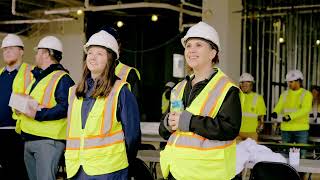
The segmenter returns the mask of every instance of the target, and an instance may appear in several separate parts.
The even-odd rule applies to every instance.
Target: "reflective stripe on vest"
[[[187,148],[191,148],[201,150],[221,149],[222,149],[230,145],[232,145],[233,141],[223,141],[213,140],[209,140],[203,137],[193,133],[191,134],[184,134],[184,136],[181,136],[177,139],[178,136],[177,133],[173,133],[168,140],[168,145],[173,145],[177,147]]]
[[[54,88],[58,82],[58,79],[64,74],[66,73],[63,71],[59,71],[53,75],[51,79],[47,85],[45,89],[45,91],[42,97],[42,102],[41,100],[40,104],[46,107],[49,107],[49,103],[50,103],[52,97],[54,97],[53,94],[54,90],[55,90]]]
[[[74,102],[75,97],[76,99],[76,93],[75,95],[76,90],[76,86],[75,85],[69,88],[69,100],[68,104],[69,103],[67,115],[68,119],[67,117],[68,124],[67,122],[67,127],[66,132],[68,138],[69,135],[71,121],[70,118],[71,120],[72,107],[74,106],[72,106]]]
[[[93,149],[102,147],[109,146],[114,144],[123,142],[124,138],[124,136],[123,131],[118,131],[118,132],[104,136],[104,137],[99,136],[95,137],[88,137],[84,139],[84,145],[83,149]],[[71,150],[79,150],[81,145],[80,146],[81,142],[80,138],[76,139],[72,138],[67,138],[67,145],[66,149]]]
[[[298,111],[298,108],[284,108],[283,111],[284,114],[290,113]],[[300,96],[300,105],[299,107],[303,106],[302,105],[302,103],[306,93],[306,89],[305,91],[304,89]],[[288,94],[288,91],[285,91],[283,99],[283,102],[286,102]]]
[[[187,80],[184,80],[180,83],[178,83],[177,87],[172,90],[175,90],[171,93],[179,93],[175,95],[177,96],[175,97],[179,97],[179,99],[182,99],[182,97],[185,87],[187,83]]]
[[[243,110],[242,115],[244,117],[252,118],[256,118],[259,116],[255,113],[249,112],[244,112]],[[257,108],[256,107],[258,98],[258,94],[255,94],[255,95],[252,101],[251,107]]]
[[[201,109],[202,115],[210,116],[217,107],[218,99],[220,98],[218,98],[225,89],[227,87],[229,80],[226,76],[222,76],[217,80],[219,81],[215,83],[214,86],[210,92],[207,98],[205,99],[207,99],[203,105]]]
[[[141,80],[139,71],[137,69],[124,64],[119,61],[119,64],[116,66],[115,73],[120,79],[126,82],[131,69],[133,69],[135,72],[139,80]]]
[[[126,81],[127,77],[127,75],[128,75],[131,68],[129,66],[122,64],[120,67],[119,73],[117,75],[120,79]]]
[[[113,121],[112,121],[116,115],[115,111],[117,108],[113,106],[114,104],[115,99],[115,95],[117,91],[122,84],[121,81],[116,81],[111,91],[107,97],[105,101],[105,108],[103,117],[101,122],[103,125],[101,126],[100,135],[98,136],[88,137],[84,137],[84,149],[87,149],[107,146],[110,145],[117,143],[123,142],[124,138],[123,130],[111,133],[110,132]],[[67,140],[67,145],[66,149],[71,150],[75,150],[80,149],[81,145],[81,138],[79,137],[70,137],[70,130],[71,120],[72,106],[75,99],[75,86],[70,89],[71,93],[70,100],[70,104],[68,110],[68,117]],[[110,122],[107,121],[109,120]]]
[[[177,111],[177,110],[173,108],[173,104],[172,103],[177,100],[179,101],[182,100],[183,92],[185,92],[181,89],[184,89],[186,84],[188,83],[186,82],[188,81],[184,80],[183,81],[177,84],[171,91],[169,103],[170,103],[169,108],[170,108],[170,112]],[[182,106],[178,111],[181,111],[182,109],[181,110]]]
[[[246,112],[242,112],[242,115],[243,117],[256,118],[258,115],[255,113]]]
[[[26,65],[26,68],[24,74],[24,92],[25,92],[32,80],[32,76],[31,71],[33,67],[30,65]]]

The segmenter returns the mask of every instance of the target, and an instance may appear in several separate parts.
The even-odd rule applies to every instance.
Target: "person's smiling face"
[[[217,52],[216,50],[211,48],[210,44],[203,40],[199,38],[191,38],[187,40],[184,53],[185,55],[186,61],[189,66],[190,67],[195,70],[200,70],[205,68],[209,66],[212,67],[212,60],[215,56]]]
[[[94,74],[100,75],[104,70],[107,65],[108,61],[108,54],[105,48],[97,46],[90,46],[88,50],[86,60],[86,65],[93,75]]]

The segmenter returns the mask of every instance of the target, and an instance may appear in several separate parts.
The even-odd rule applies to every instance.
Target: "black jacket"
[[[201,116],[197,115],[191,115],[190,123],[188,131],[193,132],[201,136],[211,140],[219,140],[223,141],[228,140],[233,140],[238,136],[241,124],[241,119],[242,115],[241,110],[241,104],[239,94],[239,89],[232,87],[228,91],[224,100],[215,118]],[[192,87],[191,83],[192,79],[188,76],[186,77],[187,83],[185,89],[184,88],[183,101],[184,107],[188,107],[192,102],[200,93],[203,89],[216,74],[216,72],[208,79],[206,79],[197,83]],[[165,127],[164,123],[167,123],[167,118],[166,114],[162,117],[159,129],[159,133],[164,139],[168,139],[172,133]]]

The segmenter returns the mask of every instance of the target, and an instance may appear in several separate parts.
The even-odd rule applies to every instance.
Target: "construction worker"
[[[166,113],[168,110],[170,106],[170,96],[172,88],[175,86],[175,83],[170,81],[165,84],[165,89],[162,95],[162,107],[161,105],[162,114]]]
[[[129,83],[129,86],[128,86],[131,91],[135,96],[137,100],[140,112],[142,122],[146,120],[146,116],[142,105],[142,97],[141,78],[140,73],[136,68],[125,64],[118,59],[116,62],[116,65],[115,74],[122,80]],[[119,31],[114,28],[111,26],[106,25],[101,28],[101,30],[108,32],[110,34],[117,40],[119,48],[119,55],[121,52],[121,41]]]
[[[106,31],[100,31],[92,35],[84,46],[84,50],[87,55],[84,65],[84,70],[81,81],[77,86],[70,89],[68,125],[67,136],[67,143],[65,156],[66,162],[67,176],[73,180],[92,179],[102,180],[103,179],[128,179],[128,163],[131,163],[136,157],[141,136],[140,129],[140,120],[138,106],[135,97],[129,90],[126,83],[116,76],[114,72],[115,71],[116,61],[119,57],[118,44],[115,38]]]
[[[263,130],[264,115],[266,115],[266,108],[264,100],[262,96],[252,91],[253,87],[254,79],[252,75],[248,73],[243,73],[240,77],[239,81],[240,83],[240,88],[242,91],[241,95],[243,100],[241,103],[242,111],[242,121],[239,135],[242,140],[245,140],[246,138],[250,138],[256,141],[258,140],[258,136],[257,133],[259,133]]]
[[[161,121],[159,129],[159,133],[163,138],[168,139],[166,147],[160,154],[160,163],[163,176],[169,179],[192,179],[213,180],[217,179],[230,180],[235,176],[236,168],[236,144],[235,139],[239,133],[241,122],[241,106],[239,94],[240,90],[230,80],[219,68],[215,67],[219,61],[218,54],[221,49],[218,35],[215,29],[209,25],[203,22],[199,22],[188,30],[186,35],[181,40],[182,44],[185,49],[184,53],[187,64],[193,70],[193,75],[187,77],[173,88],[170,100],[171,102],[170,111]]]
[[[21,122],[21,134],[25,142],[24,158],[28,174],[30,180],[40,180],[44,179],[49,180],[56,180],[56,175],[58,168],[58,163],[65,148],[66,130],[67,121],[66,121],[68,105],[68,89],[75,84],[74,83],[67,71],[61,64],[63,50],[61,41],[54,36],[46,36],[40,40],[35,50],[36,50],[35,61],[36,66],[32,71],[34,79],[28,87],[25,92],[31,98],[38,102],[38,106],[33,106],[29,105],[29,111],[18,115]]]
[[[312,105],[312,110],[310,114],[310,116],[314,122],[317,122],[317,118],[319,118],[320,116],[320,86],[313,85],[315,86],[312,86],[311,90],[313,98]]]
[[[123,63],[118,59],[116,62],[116,65],[115,74],[122,80],[129,83],[131,91],[135,96],[138,99],[140,99],[140,81],[141,79],[139,71],[136,68],[132,67],[129,66]],[[103,30],[107,32],[113,36],[116,39],[119,46],[119,55],[121,46],[120,36],[118,32],[115,28],[106,25],[101,28],[101,30]]]
[[[146,121],[146,115],[143,108],[142,103],[142,96],[141,79],[140,72],[135,68],[127,65],[123,63],[119,60],[120,56],[116,61],[116,67],[115,72],[116,76],[120,78],[123,82],[128,82],[128,87],[131,92],[135,95],[138,105],[140,114],[140,117],[141,121]],[[100,29],[107,32],[111,35],[117,40],[119,52],[119,57],[121,54],[121,42],[120,35],[117,29],[111,26],[105,25]],[[132,177],[135,172],[134,171],[134,166],[136,166],[132,163],[130,163],[129,172],[129,176]],[[143,149],[143,146],[142,145],[139,147]]]
[[[281,94],[278,102],[275,107],[271,116],[273,118],[281,118],[282,120],[280,127],[282,140],[285,143],[308,143],[309,118],[309,114],[312,108],[312,93],[302,87],[303,75],[300,70],[292,70],[287,73],[286,78],[287,84],[288,82],[289,89]],[[304,158],[305,156],[305,150],[301,150],[301,157]]]
[[[23,148],[24,144],[21,138],[15,131],[16,123],[19,130],[20,121],[14,121],[12,115],[12,109],[8,106],[11,93],[23,94],[25,90],[31,82],[32,78],[31,71],[33,67],[27,63],[23,63],[24,45],[20,37],[14,34],[9,34],[2,40],[1,48],[3,52],[3,56],[5,67],[1,68],[0,73],[0,95],[0,112],[1,116],[0,121],[0,163],[1,169],[0,173],[1,179],[18,179],[20,180],[27,179],[27,175],[23,159]]]

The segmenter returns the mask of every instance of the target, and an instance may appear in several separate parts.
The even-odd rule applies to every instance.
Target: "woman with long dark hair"
[[[116,39],[106,31],[101,31],[91,36],[87,43],[84,46],[86,57],[81,81],[77,86],[70,89],[68,116],[67,143],[65,156],[67,173],[68,178],[75,179],[94,179],[98,180],[119,179],[124,180],[128,179],[128,165],[136,156],[141,135],[140,132],[140,123],[138,107],[134,96],[127,87],[127,83],[120,80],[115,74],[116,61],[119,57],[118,45]]]

